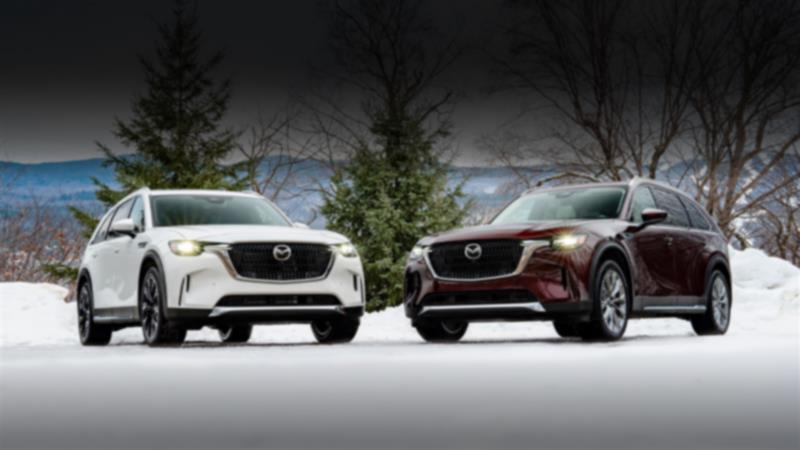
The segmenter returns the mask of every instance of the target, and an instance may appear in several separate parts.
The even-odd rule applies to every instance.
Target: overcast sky
[[[110,133],[114,117],[127,117],[131,98],[144,87],[136,55],[151,53],[156,37],[155,22],[169,17],[172,3],[167,1],[6,1],[1,6],[0,23],[0,160],[34,162],[99,157],[94,141],[100,141],[124,152]],[[199,1],[199,16],[208,49],[224,48],[227,55],[221,74],[233,75],[234,95],[227,120],[231,125],[242,126],[253,121],[258,110],[271,111],[283,105],[294,95],[301,95],[308,87],[311,61],[325,61],[327,23],[317,0],[288,2]],[[461,151],[460,162],[479,164],[483,158],[473,149],[475,139],[514,115],[520,106],[515,98],[483,95],[489,83],[489,68],[476,52],[449,75],[468,92],[455,106],[455,143]],[[494,36],[502,2],[471,0],[467,2],[436,1],[432,8],[439,17],[446,17],[446,26],[461,29],[461,34],[473,42],[486,42]]]

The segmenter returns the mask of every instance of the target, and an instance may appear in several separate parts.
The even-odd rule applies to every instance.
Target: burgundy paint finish
[[[639,185],[650,184],[645,180],[635,180],[630,183],[607,183],[603,186],[624,186],[628,188],[619,219],[541,222],[506,225],[488,225],[459,229],[424,238],[419,244],[425,246],[454,242],[466,244],[486,240],[505,239],[524,240],[549,238],[565,233],[578,233],[587,235],[587,241],[576,250],[560,251],[547,246],[535,250],[521,274],[497,279],[477,281],[454,281],[435,279],[424,258],[408,262],[407,272],[420,274],[421,284],[418,294],[407,300],[407,311],[413,316],[415,308],[426,295],[436,292],[464,292],[525,289],[532,293],[545,308],[558,304],[575,304],[590,300],[594,263],[610,248],[622,250],[629,265],[632,292],[635,297],[661,300],[668,305],[673,298],[700,297],[704,295],[706,271],[713,256],[718,256],[727,266],[727,251],[725,242],[718,229],[702,230],[657,223],[642,228],[629,220],[632,194]],[[679,191],[671,190],[685,201],[692,201]]]

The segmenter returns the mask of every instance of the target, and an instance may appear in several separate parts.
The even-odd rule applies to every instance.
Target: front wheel
[[[94,346],[107,345],[110,341],[113,330],[109,326],[95,323],[93,316],[93,299],[90,281],[87,280],[82,283],[79,289],[77,305],[79,335],[81,344],[88,346]]]
[[[590,341],[612,341],[620,339],[624,334],[627,324],[630,305],[628,283],[623,271],[615,261],[607,260],[601,264],[596,276],[593,288],[593,306],[594,312],[592,321],[587,324],[579,324],[578,329],[581,338]]]
[[[352,341],[358,330],[360,323],[359,319],[338,319],[336,320],[321,320],[312,322],[311,327],[314,336],[319,343],[343,343]]]
[[[219,328],[218,330],[220,338],[223,343],[245,343],[250,339],[252,331],[252,325],[237,325],[235,326],[224,326]]]
[[[731,302],[730,288],[726,277],[723,272],[716,270],[711,275],[706,302],[706,310],[704,314],[693,318],[691,322],[694,330],[698,335],[719,335],[724,334],[727,330],[730,322]]]
[[[413,324],[419,334],[425,341],[432,342],[455,342],[460,340],[464,335],[468,327],[468,323],[463,321],[445,320],[438,320],[436,321],[415,321]]]
[[[145,274],[140,285],[139,302],[139,310],[144,340],[149,346],[172,345],[179,345],[186,339],[186,329],[175,326],[168,321],[164,313],[166,306],[166,291],[158,268],[152,265]]]

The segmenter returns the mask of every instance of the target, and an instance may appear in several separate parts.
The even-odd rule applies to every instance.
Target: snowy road
[[[131,329],[119,345],[89,349],[72,345],[2,348],[1,448],[232,447],[306,447],[373,448],[443,447],[460,448],[541,447],[798,448],[799,398],[797,333],[777,334],[756,339],[748,332],[706,338],[694,337],[685,321],[632,322],[630,337],[616,344],[587,344],[557,339],[547,324],[481,325],[470,331],[461,345],[424,345],[410,332],[393,340],[373,341],[366,335],[346,347],[310,345],[310,332],[301,327],[263,328],[255,344],[226,348],[207,340],[209,332],[190,335],[195,341],[180,349],[151,349],[132,343],[139,336]],[[284,330],[296,343],[271,344],[268,338]]]
[[[549,323],[472,324],[463,343],[447,345],[423,344],[399,308],[365,316],[355,341],[350,345],[316,346],[308,326],[256,327],[251,345],[221,347],[213,330],[190,331],[188,344],[180,348],[144,348],[139,328],[116,332],[110,347],[82,349],[77,342],[75,305],[62,302],[66,289],[46,284],[0,283],[0,448],[435,448],[800,448],[800,269],[756,251],[734,252],[734,304],[730,331],[722,337],[696,337],[687,322],[675,319],[632,321],[623,340],[612,344],[590,344],[558,338]]]

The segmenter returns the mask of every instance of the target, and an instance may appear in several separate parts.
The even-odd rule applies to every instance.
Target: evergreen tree
[[[112,205],[132,191],[145,186],[155,189],[181,188],[236,189],[244,188],[244,182],[237,177],[238,166],[225,164],[225,160],[235,148],[237,135],[221,125],[231,94],[231,80],[216,81],[211,75],[223,59],[222,51],[206,59],[201,57],[201,36],[195,14],[187,11],[184,2],[177,1],[172,22],[158,26],[160,40],[153,59],[140,58],[147,86],[146,92],[133,101],[131,120],[116,120],[114,134],[124,146],[134,150],[134,156],[115,155],[106,145],[97,144],[107,158],[105,164],[113,168],[120,188],[114,189],[96,180],[98,199],[107,205]]]
[[[447,167],[437,159],[435,145],[449,134],[450,124],[442,108],[452,96],[449,90],[436,93],[429,92],[432,84],[453,59],[452,46],[433,51],[425,47],[432,37],[432,30],[420,16],[420,5],[407,2],[380,2],[360,1],[345,5],[337,3],[334,8],[333,46],[342,72],[341,79],[362,94],[363,111],[369,126],[367,136],[357,140],[355,153],[345,166],[337,169],[331,181],[331,189],[325,195],[322,210],[330,229],[339,231],[351,238],[361,253],[366,277],[368,309],[372,311],[399,304],[402,300],[402,274],[407,253],[422,236],[460,225],[470,204],[464,205],[462,189],[447,187]]]
[[[229,78],[217,82],[211,74],[223,60],[223,52],[218,52],[207,58],[202,58],[201,35],[194,12],[189,12],[184,1],[176,1],[171,22],[158,25],[159,38],[154,58],[139,57],[146,83],[146,93],[135,98],[132,104],[132,116],[129,120],[116,119],[113,133],[126,148],[133,150],[133,154],[118,155],[105,145],[98,143],[99,148],[106,158],[104,165],[113,168],[119,188],[115,189],[95,179],[96,197],[108,208],[131,192],[142,187],[157,189],[182,188],[197,188],[238,190],[245,187],[245,181],[238,176],[239,165],[225,163],[226,159],[235,148],[237,135],[221,124],[231,96],[231,84]],[[74,207],[70,209],[78,222],[84,226],[86,237],[90,236],[99,219]],[[76,270],[62,264],[52,264],[44,269],[55,278],[74,278],[77,274]]]

